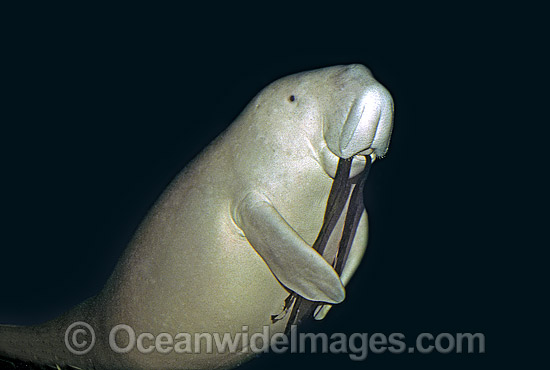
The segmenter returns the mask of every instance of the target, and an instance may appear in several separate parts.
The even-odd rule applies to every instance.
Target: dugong
[[[327,203],[340,160],[351,161],[348,178],[356,178],[367,164],[386,155],[393,124],[393,102],[390,94],[363,65],[354,64],[324,68],[292,75],[273,82],[260,92],[228,128],[183,169],[158,199],[136,232],[102,291],[54,320],[32,327],[0,326],[0,356],[43,366],[95,369],[227,369],[235,367],[254,356],[251,339],[254,334],[267,335],[266,342],[285,332],[289,319],[288,299],[291,293],[319,304],[315,314],[317,319],[323,318],[331,306],[345,300],[345,286],[358,266],[367,245],[367,215],[361,201],[360,216],[346,262],[340,275],[332,268],[344,222],[341,216],[322,256],[312,248],[322,226]],[[234,340],[225,347],[217,346],[223,338]]]

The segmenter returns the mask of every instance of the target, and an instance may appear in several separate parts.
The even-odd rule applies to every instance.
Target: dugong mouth
[[[334,154],[328,147],[324,147],[320,152],[320,164],[329,177],[335,178],[337,172],[337,168],[340,160],[347,158],[342,158]],[[352,158],[351,167],[349,173],[350,178],[354,177],[360,173],[364,171],[367,163],[367,157],[370,157],[369,163],[373,163],[376,158],[376,155],[371,148],[366,150],[346,159]]]
[[[393,102],[389,93],[380,84],[376,83],[368,87],[359,99],[354,101],[348,113],[338,140],[335,154],[342,158],[346,159],[358,155],[372,155],[373,159],[376,157],[383,157],[386,153],[388,148],[392,130],[393,122]]]
[[[376,82],[367,87],[358,99],[354,100],[339,124],[333,122],[325,133],[326,148],[320,153],[323,166],[326,172],[330,177],[334,178],[339,160],[353,158],[350,173],[351,178],[363,171],[367,162],[366,156],[370,156],[370,163],[384,156],[388,150],[393,124],[393,102],[391,96],[384,87]]]

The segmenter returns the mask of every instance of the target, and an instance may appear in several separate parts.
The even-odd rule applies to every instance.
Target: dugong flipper
[[[265,195],[255,192],[249,193],[239,206],[236,216],[236,223],[243,231],[249,242],[263,259],[278,280],[289,289],[310,300],[332,303],[339,303],[344,300],[345,292],[339,277],[334,270],[323,257],[313,250],[285,220],[279,213]]]
[[[388,148],[392,126],[393,104],[390,94],[373,78],[369,70],[360,65],[330,67],[289,76],[274,82],[260,92],[229,127],[178,175],[160,197],[141,224],[102,291],[58,318],[36,327],[0,327],[0,356],[48,366],[70,366],[86,369],[212,369],[235,367],[255,355],[252,344],[242,338],[266,332],[268,338],[284,332],[290,316],[285,303],[292,294],[320,304],[315,317],[322,318],[330,306],[345,299],[344,287],[355,271],[365,251],[367,238],[367,217],[362,201],[354,203],[359,219],[354,221],[351,247],[340,276],[333,267],[342,237],[345,221],[353,196],[345,196],[345,206],[336,214],[331,234],[320,233],[337,169],[341,160],[349,161],[349,195],[355,188],[354,178],[363,172],[368,162],[384,156]],[[320,234],[328,237],[321,254],[312,247]],[[92,327],[94,335],[85,332]]]

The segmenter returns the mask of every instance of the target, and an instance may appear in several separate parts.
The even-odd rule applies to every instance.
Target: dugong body
[[[84,369],[213,369],[234,367],[253,356],[246,343],[239,343],[235,351],[207,351],[203,340],[200,350],[177,352],[174,342],[155,347],[155,337],[166,332],[174,339],[180,333],[229,333],[233,338],[238,333],[262,333],[266,326],[271,335],[284,332],[289,317],[285,313],[285,300],[292,291],[307,299],[326,304],[316,315],[321,319],[332,305],[345,298],[344,287],[357,267],[366,247],[367,235],[366,211],[362,214],[343,273],[339,277],[331,265],[337,246],[337,236],[331,239],[323,257],[311,248],[319,232],[339,159],[353,158],[350,178],[360,173],[365,166],[367,155],[374,159],[386,154],[392,127],[393,102],[390,95],[362,65],[331,67],[290,76],[272,83],[255,97],[230,127],[215,140],[177,176],[161,196],[140,226],[101,293],[81,304],[59,318],[35,327],[0,327],[0,356],[49,365],[72,366]],[[113,328],[121,324],[131,327],[135,334],[150,333],[140,344],[150,352],[135,348],[125,354],[114,351],[109,337]],[[88,353],[75,355],[64,342],[75,339],[81,345],[85,338],[83,332],[66,337],[67,330],[74,322],[84,322],[94,329],[95,343]],[[115,337],[118,349],[129,345],[129,338],[122,329]]]

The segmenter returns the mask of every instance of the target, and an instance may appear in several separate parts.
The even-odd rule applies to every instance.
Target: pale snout
[[[387,152],[391,135],[393,123],[393,101],[391,96],[387,90],[381,85],[377,83],[368,87],[360,97],[355,101],[350,110],[339,139],[339,157],[344,158],[349,158],[357,154],[366,155],[374,154],[378,158],[383,157]]]

